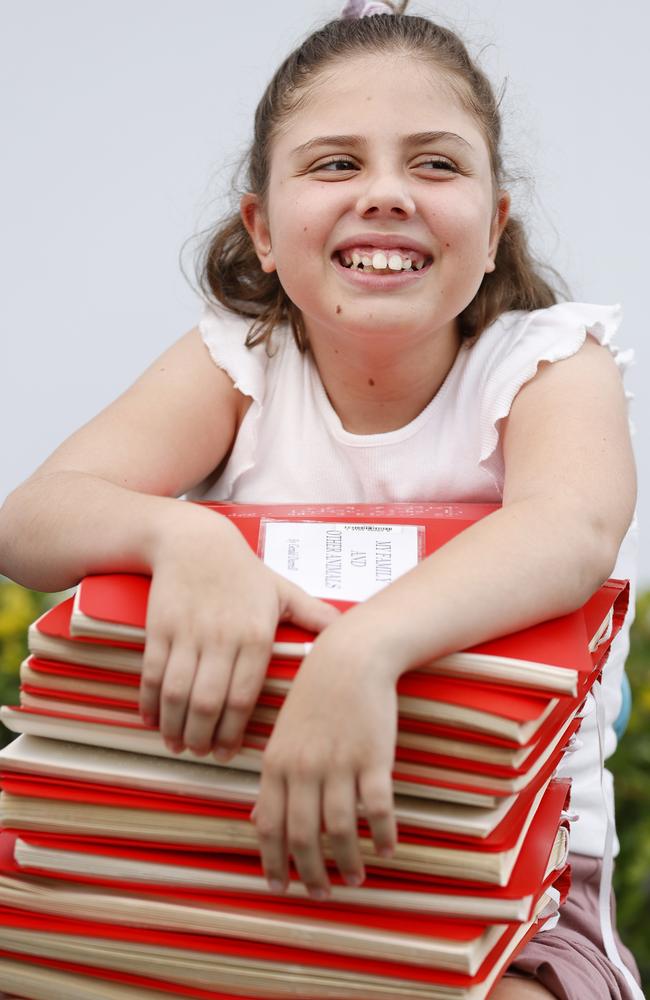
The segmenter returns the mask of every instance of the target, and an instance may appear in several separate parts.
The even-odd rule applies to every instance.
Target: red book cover
[[[496,504],[435,504],[417,503],[330,505],[292,505],[280,504],[258,505],[220,503],[206,503],[201,505],[214,510],[233,522],[256,554],[263,556],[264,525],[270,522],[304,521],[331,524],[349,523],[398,526],[407,524],[421,528],[419,556],[427,556],[478,520],[498,509]],[[111,638],[101,634],[101,623],[123,626],[143,634],[150,578],[129,574],[109,574],[107,583],[99,584],[94,581],[107,580],[104,576],[85,578],[92,581],[90,587],[80,588],[75,599],[72,632],[77,635],[88,634],[81,621],[85,618],[99,638]],[[286,644],[285,654],[300,658],[304,656],[314,638],[313,634],[290,624],[280,623],[276,635],[276,653]],[[335,592],[331,602],[345,610],[352,601],[336,599]],[[122,577],[123,581],[115,590],[110,577]],[[132,640],[144,642],[141,634]]]
[[[153,894],[161,904],[168,902],[204,907],[208,912],[215,911],[249,914],[253,917],[283,917],[293,921],[319,921],[343,927],[346,934],[358,934],[360,928],[372,932],[386,932],[405,937],[437,939],[442,942],[481,943],[492,922],[481,921],[475,918],[449,920],[445,916],[375,908],[343,905],[325,902],[313,907],[308,900],[292,899],[270,895],[213,896],[211,900],[188,900],[183,893],[164,893],[171,898],[164,900],[154,891]],[[127,926],[133,922],[121,905],[122,895],[118,892],[107,892],[105,897],[115,903],[114,923]],[[251,935],[251,939],[261,940],[258,930],[243,931],[234,929],[223,932],[229,937],[239,937]],[[335,943],[330,949],[339,954],[351,953],[349,945],[343,940],[342,946]],[[314,940],[308,946],[317,951],[330,950],[327,944]],[[0,834],[0,852],[10,854],[13,845],[9,842],[5,847]],[[21,872],[12,872],[8,876],[19,884]],[[421,960],[404,956],[403,960],[413,964],[421,964]],[[208,924],[202,933],[213,935],[215,929]],[[0,866],[5,873],[9,872],[9,866],[0,859]],[[432,965],[446,965],[443,956],[441,961],[430,960]],[[137,922],[144,925],[146,917],[142,911]],[[137,885],[135,898],[142,896],[143,889]],[[159,920],[150,924],[151,928],[161,926]],[[54,894],[57,889],[57,882],[53,881],[51,885]],[[48,900],[43,908],[52,913]],[[361,956],[363,947],[362,942],[356,955]],[[471,964],[466,967],[468,974],[472,974]],[[33,904],[40,909],[40,903]],[[79,902],[84,898],[80,893]]]
[[[580,707],[592,681],[591,675],[584,680],[577,698],[531,694],[524,689],[501,684],[485,684],[479,681],[424,675],[414,671],[401,677],[399,689],[403,697],[422,698],[430,703],[439,702],[441,719],[449,714],[449,706],[469,708],[498,720],[505,719],[517,725],[518,739],[511,739],[480,729],[471,729],[445,722],[437,722],[400,713],[399,727],[403,732],[486,744],[491,746],[516,749],[544,740]],[[90,700],[107,685],[113,686],[121,707],[137,707],[139,702],[139,675],[114,671],[108,669],[45,659],[31,655],[22,664],[20,677],[29,675],[30,680],[22,683],[21,689],[42,697],[63,700]],[[258,707],[279,711],[286,696],[262,691],[257,703]],[[485,727],[495,728],[491,719],[483,719]],[[273,661],[270,670],[280,670],[279,662]],[[291,663],[291,673],[286,676],[293,676],[295,665]]]
[[[3,943],[2,927],[18,928],[58,936],[75,935],[97,941],[96,961],[100,962],[102,942],[128,942],[168,949],[172,958],[176,950],[194,952],[198,958],[205,955],[225,955],[246,964],[257,960],[277,964],[280,971],[297,973],[321,970],[383,977],[389,986],[392,980],[465,987],[482,982],[498,963],[505,950],[520,929],[516,924],[510,924],[474,976],[400,962],[370,958],[361,958],[289,945],[269,944],[234,938],[175,932],[69,918],[10,908],[0,907],[0,950]],[[448,931],[453,927],[461,939],[469,933],[473,935],[475,926],[453,921],[446,924]],[[210,998],[224,995],[207,992],[195,994]],[[58,965],[57,960],[47,959],[44,964]],[[8,950],[0,954],[17,954]],[[30,962],[34,961],[36,955],[30,955]],[[70,967],[70,963],[61,963],[63,967]]]
[[[118,685],[123,691],[123,697],[129,697],[137,704],[140,681],[139,674],[73,663],[65,660],[50,660],[46,658],[31,655],[22,663],[32,671],[52,679],[52,683],[56,687],[56,678],[68,679],[72,681]],[[60,606],[51,611],[59,610]]]
[[[393,775],[396,793],[443,799],[487,806],[495,804],[494,800],[521,792],[545,770],[557,767],[567,743],[577,730],[581,720],[575,719],[531,763],[529,772],[508,778],[450,768],[396,760]],[[176,758],[165,746],[158,732],[135,721],[115,720],[110,722],[84,716],[83,712],[60,712],[52,710],[5,706],[0,711],[0,720],[13,732],[65,739],[92,745]],[[260,771],[263,742],[256,749],[253,737],[248,737],[242,752],[229,762],[229,766],[252,771]],[[211,766],[207,758],[197,758],[192,755],[191,760]]]
[[[488,684],[478,681],[457,679],[412,671],[403,675],[398,682],[397,689],[400,699],[400,728],[407,732],[436,733],[435,727],[445,723],[462,732],[463,725],[453,725],[454,720],[465,719],[467,731],[477,739],[495,732],[521,733],[513,745],[525,745],[536,739],[538,729],[543,725],[559,704],[568,709],[576,700],[535,694],[506,684]],[[31,656],[24,662],[22,674],[28,667],[30,675],[43,677],[43,685],[32,682],[23,683],[21,689],[41,696],[131,710],[137,710],[139,698],[139,676],[103,669],[50,661]],[[297,665],[292,661],[273,660],[269,667],[269,678],[285,681],[288,687],[295,675]],[[263,689],[257,707],[279,710],[286,695]],[[115,685],[112,698],[93,693],[92,682]],[[420,706],[419,712],[427,718],[414,717],[420,701],[426,702],[428,707]],[[57,676],[67,683],[58,689],[56,683]],[[78,682],[83,691],[77,694],[74,690],[74,682]]]
[[[291,907],[300,902],[306,915],[321,916],[321,904],[306,897],[271,896],[266,886],[259,857],[255,855],[185,853],[157,848],[135,848],[118,841],[79,839],[69,836],[23,832],[19,838],[28,845],[50,849],[56,848],[89,856],[93,865],[106,858],[174,867],[180,872],[175,886],[138,875],[137,880],[94,875],[71,874],[63,865],[60,871],[28,864],[16,864],[13,855],[17,833],[5,831],[0,838],[7,845],[0,853],[0,866],[6,873],[21,873],[107,886],[132,892],[152,892],[164,896],[213,901],[266,898],[276,899]],[[397,873],[393,874],[368,866],[366,880],[360,893],[342,889],[351,899],[333,899],[328,906],[353,914],[380,905],[371,899],[379,891],[409,891],[409,911],[426,908],[432,893],[448,898],[471,897],[475,910],[475,919],[481,919],[481,901],[531,899],[520,919],[529,920],[531,906],[543,887],[556,882],[564,868],[564,859],[559,859],[557,869],[545,876],[554,839],[569,797],[569,781],[554,780],[550,784],[534,816],[508,884],[502,888],[478,884]],[[198,888],[195,883],[202,870],[231,877],[228,888]],[[331,878],[335,892],[344,886],[339,874],[332,869]],[[294,868],[291,872],[291,884],[295,888],[301,885]],[[391,903],[391,910],[400,911],[399,905]],[[239,877],[239,886],[235,888],[234,881]]]
[[[22,981],[21,970],[26,974],[35,966],[48,971],[48,981],[56,984],[62,994],[67,988],[69,996],[77,995],[84,979],[108,983],[118,983],[138,988],[138,998],[152,1000],[159,992],[162,997],[172,995],[180,1000],[176,983],[112,969],[43,957],[32,953],[27,960],[23,952],[0,948],[0,956],[4,961],[0,964],[7,975],[13,974],[12,982]],[[506,942],[500,954],[491,956],[491,966],[482,981],[474,986],[472,982],[458,987],[454,995],[459,1000],[471,996],[472,1000],[485,1000],[496,982],[526,944],[544,926],[545,918],[539,918],[525,927],[523,932],[516,933]],[[198,1000],[259,1000],[262,991],[257,987],[254,996],[249,989],[239,989],[236,994],[207,990],[183,984],[183,997]],[[292,986],[283,996],[296,996],[298,987],[303,1000],[310,1000],[313,994],[307,985],[300,983],[299,987]],[[369,987],[367,1000],[380,1000],[386,992],[374,993]],[[266,998],[279,997],[279,992],[264,989]],[[395,984],[394,980],[387,983],[389,989]],[[295,969],[290,967],[290,972],[295,975]],[[346,990],[342,986],[341,995]],[[0,932],[0,945],[3,938]]]
[[[463,672],[489,680],[491,660],[494,675],[498,680],[497,665],[502,662],[517,675],[509,678],[510,682],[526,685],[536,690],[545,689],[573,695],[577,694],[581,676],[588,675],[594,669],[589,645],[593,636],[588,634],[586,622],[594,617],[581,609],[571,613],[500,638],[479,644],[432,664],[427,672],[454,673],[460,668]],[[111,574],[86,577],[80,584],[75,600],[75,612],[94,626],[99,636],[106,624],[124,626],[134,631],[133,641],[143,641],[150,581],[148,577],[130,574]],[[290,624],[282,623],[278,626],[274,653],[286,656],[292,651],[297,660],[308,652],[313,635]],[[551,668],[545,682],[537,678],[529,683],[526,678],[526,663]],[[611,585],[595,598],[600,607],[605,594],[615,600],[617,592]],[[73,618],[72,633],[76,629]]]
[[[428,555],[482,517],[498,509],[495,505],[451,504],[337,505],[253,505],[207,504],[213,509],[230,518],[242,533],[255,552],[260,553],[263,547],[263,529],[267,523],[313,521],[324,523],[352,522],[375,525],[418,525],[423,531],[422,555]],[[544,665],[549,668],[549,675],[544,682],[545,687],[576,694],[578,675],[592,669],[588,646],[594,634],[587,634],[587,623],[593,624],[594,607],[605,612],[607,601],[601,593],[588,610],[582,609],[571,614],[470,648],[459,655],[471,658],[471,669],[486,670],[477,664],[477,659],[508,661],[510,666],[528,662]],[[149,578],[131,575],[113,574],[85,578],[77,592],[73,625],[85,631],[89,627],[100,636],[105,626],[125,626],[134,632],[126,638],[143,641]],[[295,626],[280,624],[276,639],[287,654],[293,645],[297,657],[304,655],[311,636]],[[455,671],[458,665],[453,657],[447,657],[431,668],[438,672]],[[612,592],[610,607],[617,595]]]
[[[613,628],[609,642],[621,627],[629,602],[629,586],[626,582],[609,580],[599,589],[581,611],[515,634],[502,649],[512,651],[512,641],[528,648],[541,641],[539,659],[547,655],[549,642],[548,631],[556,633],[550,644],[559,647],[564,643],[569,651],[579,642],[582,652],[573,663],[569,654],[556,656],[564,663],[560,676],[551,681],[532,680],[526,673],[507,677],[509,684],[523,685],[530,691],[544,694],[551,690],[576,696],[594,664],[601,662],[608,643],[591,652],[585,651],[589,636],[594,636],[609,610],[613,611]],[[141,666],[142,642],[73,635],[70,626],[75,598],[71,597],[45,612],[29,629],[29,648],[41,657],[82,665],[95,665],[110,669],[115,673],[139,673]],[[148,577],[125,574],[112,574],[85,578],[76,599],[85,612],[101,615],[105,621],[119,622],[125,602],[130,607],[125,616],[136,628],[144,629],[149,583]],[[495,672],[494,646],[488,643],[466,651],[475,654],[487,650],[487,661],[478,664],[474,658],[469,676],[488,682],[504,682]],[[290,660],[278,661],[277,657],[270,665],[268,680],[288,685],[298,665]],[[298,639],[299,643],[310,642],[314,636],[283,624],[282,638]],[[434,671],[451,672],[442,660],[427,670],[406,674],[409,680]],[[467,677],[468,663],[461,658],[453,669],[462,669],[462,677]],[[92,607],[85,607],[90,592]],[[305,650],[296,648],[301,656]]]
[[[249,819],[250,807],[235,802],[212,800],[125,788],[116,785],[98,784],[40,775],[29,775],[7,772],[1,775],[3,792],[12,796],[132,810],[135,816],[140,811],[170,814],[176,814],[180,817],[192,815],[237,821],[248,828],[251,842],[256,843],[254,829]],[[465,835],[439,835],[437,831],[401,824],[399,831],[399,843],[441,848],[465,845],[470,849],[486,852],[507,851],[514,846],[534,805],[535,791],[526,793],[513,818],[509,813],[493,831],[477,843],[476,839]],[[359,818],[359,830],[361,835],[369,839],[369,827],[364,818]],[[175,827],[179,833],[178,842],[182,846],[182,818]]]
[[[410,738],[424,741],[431,736],[430,727],[415,730],[408,724],[416,720],[400,720],[397,739],[396,762],[420,764],[507,778],[526,775],[546,751],[547,747],[568,722],[579,706],[579,700],[571,699],[560,717],[554,712],[552,718],[556,725],[542,727],[543,738],[519,752],[523,757],[505,761],[482,759],[478,752],[480,745],[478,740],[463,741],[462,735],[454,740],[440,738],[435,750],[409,744]],[[78,713],[99,723],[123,722],[146,730],[137,709],[137,703],[130,701],[37,687],[25,683],[21,687],[21,707],[27,710],[38,710],[62,713]],[[275,711],[272,721],[259,721],[253,715],[245,731],[242,747],[264,751],[274,723]],[[502,752],[510,754],[510,747]]]

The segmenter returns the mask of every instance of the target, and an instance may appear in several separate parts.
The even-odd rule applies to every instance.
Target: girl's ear
[[[486,273],[494,272],[495,268],[495,262],[499,241],[507,223],[509,217],[511,200],[509,194],[504,191],[499,192],[494,215],[491,225],[490,232],[490,238],[488,250],[488,256],[485,269]]]
[[[252,193],[245,193],[240,200],[240,214],[244,225],[250,236],[263,271],[270,273],[276,270],[271,245],[270,232],[264,211],[259,196]]]

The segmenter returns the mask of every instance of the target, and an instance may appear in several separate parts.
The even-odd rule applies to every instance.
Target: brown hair
[[[334,61],[359,54],[397,52],[432,61],[443,72],[457,97],[480,125],[489,150],[495,191],[502,187],[505,177],[500,152],[501,126],[499,106],[488,78],[472,61],[463,42],[455,33],[425,18],[403,15],[409,0],[393,5],[394,13],[331,21],[308,37],[278,68],[256,109],[253,140],[240,166],[246,171],[245,189],[258,195],[264,204],[268,189],[272,142],[283,124],[304,101],[314,77]],[[221,221],[205,242],[197,267],[201,291],[236,313],[254,319],[246,341],[249,346],[269,340],[275,326],[288,320],[299,347],[305,349],[307,339],[301,312],[287,296],[276,274],[262,271],[251,240],[237,211]],[[540,266],[531,256],[524,227],[516,218],[510,217],[502,234],[497,253],[495,271],[486,274],[474,298],[459,316],[460,332],[465,339],[476,336],[505,310],[528,310],[550,306],[558,300],[555,291],[540,274]]]

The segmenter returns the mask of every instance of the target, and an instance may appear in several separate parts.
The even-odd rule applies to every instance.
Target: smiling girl
[[[326,828],[339,869],[349,885],[364,880],[356,828],[357,803],[368,816],[377,852],[390,855],[396,840],[391,779],[396,733],[396,684],[401,674],[428,660],[577,608],[610,575],[629,577],[635,483],[619,352],[611,343],[620,318],[616,307],[562,303],[537,271],[503,185],[498,108],[489,83],[453,32],[383,4],[348,3],[341,17],[313,34],[279,68],[257,108],[246,190],[238,213],[212,234],[201,273],[207,301],[200,323],[160,357],[125,394],[69,439],[7,500],[0,519],[1,570],[27,586],[59,591],[87,574],[120,570],[152,573],[140,706],[146,722],[158,724],[170,748],[227,759],[238,750],[264,676],[277,623],[285,618],[320,633],[286,700],[268,745],[255,817],[265,871],[275,892],[286,885],[288,854],[315,899],[329,893],[319,831]],[[177,498],[183,496],[244,502],[499,501],[502,506],[366,602],[341,616],[262,565],[227,519]],[[582,814],[573,834],[575,886],[557,929],[530,942],[493,997],[630,998],[633,987],[604,953],[598,934],[597,889],[605,826],[596,735],[585,721],[585,748],[571,759],[576,809]],[[609,752],[627,640],[624,629],[604,676]]]

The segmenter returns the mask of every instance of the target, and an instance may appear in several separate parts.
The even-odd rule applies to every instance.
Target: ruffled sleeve
[[[622,376],[633,361],[633,351],[620,349],[614,342],[622,317],[620,306],[593,305],[569,302],[526,313],[507,313],[479,337],[475,345],[482,354],[480,432],[480,464],[499,485],[503,484],[505,470],[500,439],[500,423],[509,414],[512,403],[520,388],[534,376],[541,362],[553,362],[571,357],[582,347],[588,334],[610,350]],[[502,324],[501,330],[494,332],[497,324]],[[629,401],[631,393],[625,392]]]
[[[251,321],[217,305],[205,304],[198,325],[201,336],[214,363],[229,375],[236,389],[252,399],[240,427],[229,459],[219,477],[215,479],[218,470],[187,493],[187,498],[192,500],[213,499],[225,500],[231,498],[236,480],[254,465],[261,415],[267,388],[267,369],[269,358],[264,343],[250,348],[246,346],[246,338],[251,325]]]
[[[263,343],[250,349],[245,342],[252,321],[235,314],[222,307],[205,304],[198,325],[200,333],[213,361],[230,376],[236,388],[245,395],[250,396],[259,407],[263,402],[265,389],[267,356]]]

